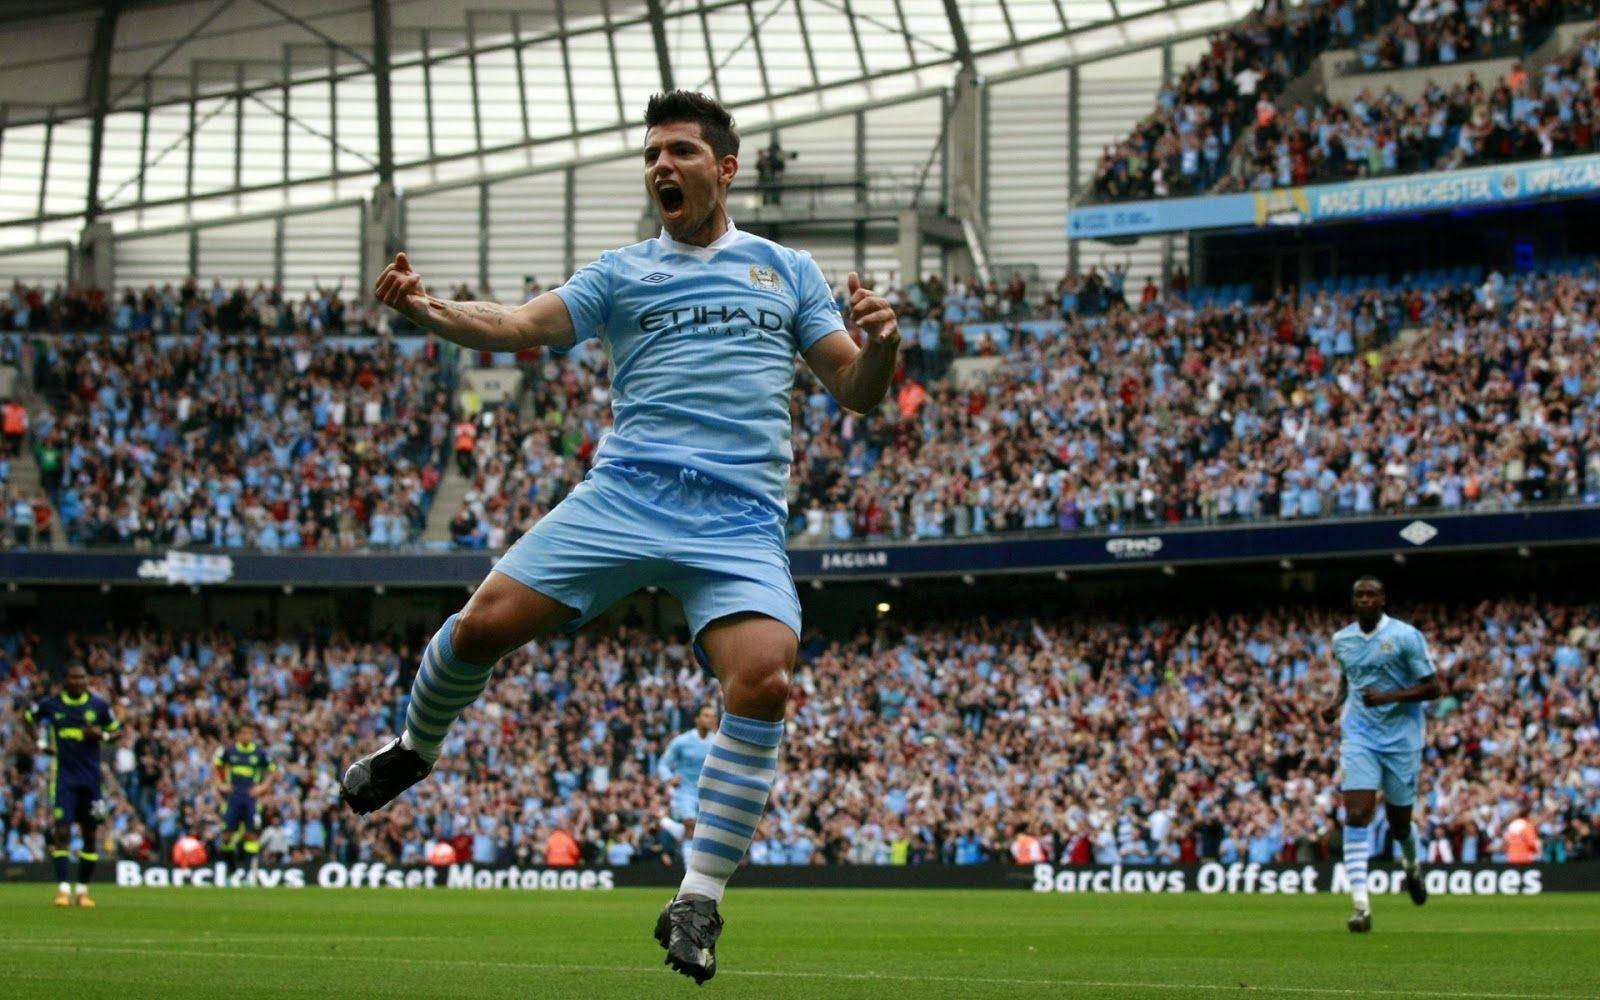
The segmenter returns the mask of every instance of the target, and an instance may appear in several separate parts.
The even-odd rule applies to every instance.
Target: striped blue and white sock
[[[685,874],[678,895],[694,894],[721,902],[727,882],[750,846],[777,773],[778,751],[783,733],[783,723],[751,719],[725,713],[704,763],[698,783],[698,805],[695,832],[688,851]]]
[[[1367,881],[1370,831],[1369,827],[1344,825],[1343,862],[1356,909],[1366,911],[1369,907],[1369,902]]]
[[[494,664],[480,665],[459,660],[453,654],[450,639],[459,614],[449,617],[429,643],[411,689],[402,740],[404,744],[430,762],[436,761],[451,725],[469,705],[477,699],[488,683]]]

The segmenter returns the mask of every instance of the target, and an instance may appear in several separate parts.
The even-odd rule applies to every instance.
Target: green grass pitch
[[[96,910],[53,909],[53,885],[0,884],[0,994],[13,998],[254,997],[607,997],[914,998],[1067,997],[1097,998],[1270,997],[1596,998],[1600,990],[1600,894],[1506,898],[1439,897],[1417,910],[1403,896],[1377,899],[1374,933],[1357,937],[1344,930],[1347,900],[1331,896],[1065,896],[1003,891],[889,890],[731,890],[717,977],[700,989],[663,967],[650,931],[666,891],[629,889],[602,893],[355,890],[98,889]]]

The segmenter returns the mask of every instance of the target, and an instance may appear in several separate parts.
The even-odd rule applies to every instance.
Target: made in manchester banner
[[[1316,186],[1279,189],[1263,192],[1093,205],[1070,209],[1067,216],[1068,239],[1123,237],[1180,231],[1355,221],[1398,214],[1449,210],[1461,207],[1510,204],[1600,192],[1600,154]]]

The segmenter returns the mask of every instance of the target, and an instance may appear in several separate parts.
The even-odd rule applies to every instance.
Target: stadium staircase
[[[43,487],[41,471],[32,447],[23,447],[11,464],[10,484],[14,491],[37,497],[44,496],[48,504],[49,498]],[[0,370],[0,400],[10,396],[24,405],[31,414],[47,407],[46,401],[35,392],[30,380],[25,377],[22,368],[3,366]],[[48,545],[52,548],[64,547],[65,537],[58,512],[51,503],[52,515]]]
[[[431,547],[450,544],[450,523],[465,497],[472,488],[472,480],[462,474],[456,467],[453,452],[443,471],[443,475],[436,489],[422,538],[423,543]]]

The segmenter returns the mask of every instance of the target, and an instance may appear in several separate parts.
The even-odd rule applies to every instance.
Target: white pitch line
[[[815,971],[719,970],[719,975],[758,978],[788,978],[848,981],[1034,986],[1093,989],[1141,989],[1179,991],[1244,992],[1273,992],[1320,996],[1398,996],[1448,998],[1455,1000],[1582,1000],[1591,994],[1524,993],[1379,989],[1375,988],[1352,989],[1261,984],[1211,984],[1162,982],[913,975]],[[159,949],[0,941],[0,950],[70,950],[102,953],[239,959],[353,961],[448,967],[499,968],[530,971],[650,974],[658,971],[659,966],[627,966],[371,956],[325,952],[292,954],[168,948]]]

